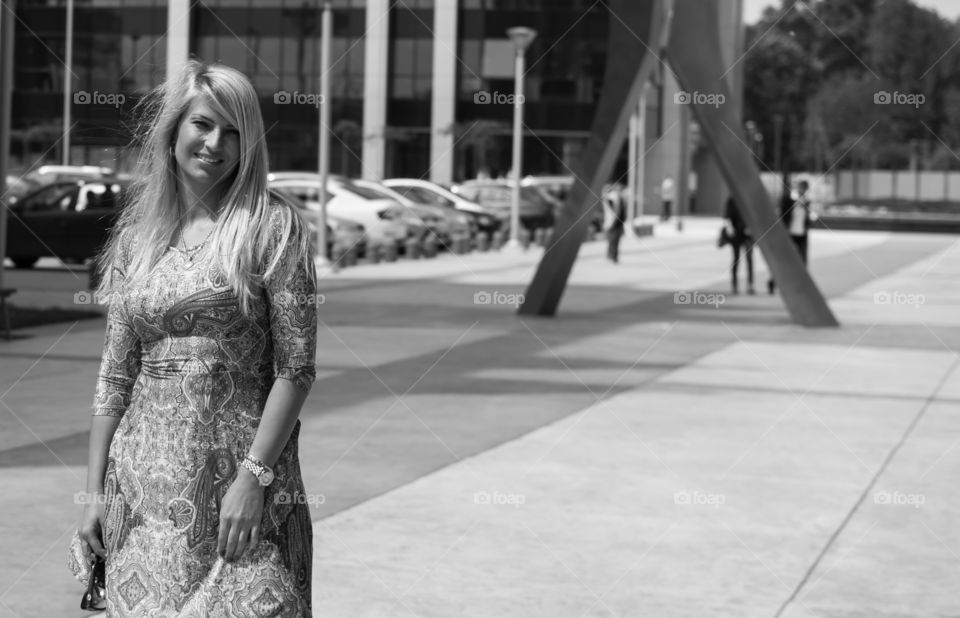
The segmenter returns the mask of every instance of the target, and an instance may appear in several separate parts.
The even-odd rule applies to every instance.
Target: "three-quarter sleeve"
[[[125,269],[129,261],[123,257],[124,251],[113,264],[113,291],[109,303],[106,332],[101,364],[98,376],[93,407],[93,416],[104,415],[122,417],[130,404],[132,390],[141,369],[141,342],[127,315],[122,297],[122,287],[125,276]]]
[[[274,251],[279,251],[281,256],[277,265],[277,275],[267,279],[265,285],[268,304],[270,335],[272,339],[274,376],[288,380],[304,391],[309,391],[316,377],[315,362],[318,318],[317,314],[318,304],[317,281],[307,226],[296,212],[285,206],[278,206],[278,216],[273,217]],[[291,229],[284,242],[279,241],[278,228],[284,227],[284,220],[289,220]]]

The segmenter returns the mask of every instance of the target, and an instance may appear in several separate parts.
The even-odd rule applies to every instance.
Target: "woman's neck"
[[[215,219],[219,209],[219,203],[220,191],[215,187],[191,187],[181,181],[179,195],[183,209],[182,216],[185,222],[204,218]]]

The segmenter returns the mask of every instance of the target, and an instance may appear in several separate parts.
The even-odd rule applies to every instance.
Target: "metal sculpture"
[[[596,205],[603,185],[610,177],[625,136],[631,110],[635,109],[641,88],[655,62],[661,62],[653,50],[666,49],[669,62],[683,90],[721,94],[730,100],[720,49],[716,3],[693,0],[656,0],[642,3],[629,0],[610,1],[610,29],[604,85],[586,147],[574,171],[575,182],[558,217],[552,238],[525,295],[519,314],[551,316],[555,314],[580,247],[589,229],[589,213]],[[758,245],[781,291],[782,297],[793,322],[806,326],[838,326],[837,322],[774,211],[769,196],[761,182],[753,155],[740,138],[741,124],[738,110],[710,103],[691,101],[692,110],[701,128],[701,135],[719,164],[722,175],[741,209],[748,226],[755,231]]]

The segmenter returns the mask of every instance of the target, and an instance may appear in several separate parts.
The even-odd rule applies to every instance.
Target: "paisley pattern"
[[[267,261],[279,250],[282,275],[265,282],[247,317],[241,313],[237,297],[216,268],[202,260],[189,261],[190,251],[170,248],[141,286],[122,286],[110,303],[103,355],[94,402],[94,414],[122,417],[109,450],[105,483],[107,498],[104,539],[110,553],[107,563],[107,616],[151,617],[310,617],[312,530],[308,504],[278,498],[279,491],[291,496],[304,493],[298,455],[299,420],[275,467],[276,481],[265,490],[260,544],[232,563],[223,562],[216,553],[220,504],[254,438],[268,393],[276,379],[286,379],[307,392],[315,378],[316,316],[316,278],[311,268],[292,266],[295,251],[279,246],[278,238],[287,220],[293,223],[293,237],[308,233],[300,217],[287,206],[276,205],[271,212]],[[131,260],[128,249],[114,266],[121,279]]]

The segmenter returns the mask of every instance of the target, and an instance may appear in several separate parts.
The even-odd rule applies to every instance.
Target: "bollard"
[[[475,239],[476,247],[477,252],[486,252],[489,248],[489,239],[486,233],[478,233]]]
[[[541,247],[544,246],[544,228],[538,228],[534,231],[533,235],[534,241],[533,239],[534,244]]]
[[[384,254],[383,258],[385,262],[396,262],[398,258],[397,246],[396,243],[391,242],[381,246],[382,247]]]
[[[415,238],[408,238],[405,243],[405,258],[413,260],[419,259],[420,255],[420,246],[418,242]]]
[[[434,258],[437,254],[437,240],[434,235],[430,235],[424,240],[422,248],[424,257],[429,258]]]
[[[545,248],[550,246],[554,234],[554,230],[553,226],[548,228],[545,228],[543,238],[543,245]]]
[[[491,247],[492,250],[499,250],[502,248],[504,241],[504,233],[502,230],[495,231],[492,236]]]
[[[357,252],[355,246],[351,246],[345,250],[345,265],[351,267],[357,265],[358,261]]]
[[[384,247],[380,244],[377,244],[367,248],[365,257],[367,262],[371,264],[376,264],[380,262],[382,257]]]
[[[331,252],[332,256],[332,261],[335,268],[342,268],[347,266],[346,259],[346,250],[342,245],[336,244],[333,247]]]
[[[465,254],[470,252],[470,240],[468,237],[461,235],[457,235],[452,242],[452,249],[454,254]]]
[[[525,250],[529,249],[531,242],[531,231],[525,228],[521,228],[519,231],[519,240],[522,247]]]

